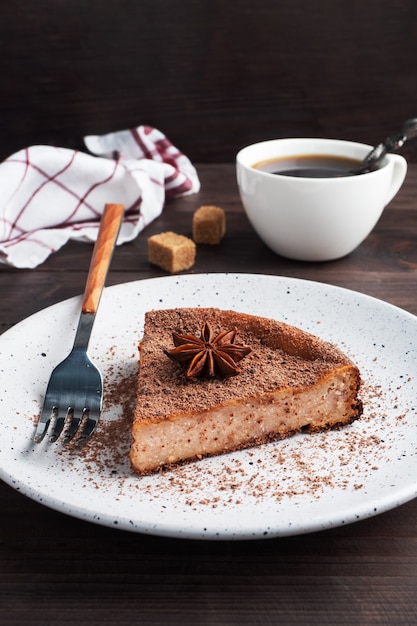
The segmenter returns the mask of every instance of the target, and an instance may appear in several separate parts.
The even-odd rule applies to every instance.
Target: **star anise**
[[[243,345],[237,345],[233,343],[237,332],[237,328],[227,331],[222,331],[216,335],[209,323],[205,322],[202,328],[200,338],[190,334],[181,334],[173,332],[173,340],[176,347],[171,350],[164,350],[165,354],[172,359],[188,365],[186,374],[187,378],[192,379],[204,374],[210,377],[218,375],[225,377],[237,375],[241,371],[236,364],[251,352],[251,347]]]

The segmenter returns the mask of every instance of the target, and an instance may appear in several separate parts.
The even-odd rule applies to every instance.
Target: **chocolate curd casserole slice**
[[[137,403],[132,429],[131,462],[133,469],[140,474],[147,474],[164,467],[210,455],[216,455],[287,437],[301,431],[320,431],[347,424],[360,416],[362,408],[358,395],[360,384],[360,371],[339,348],[297,328],[271,319],[215,308],[174,309],[149,311],[145,316],[144,336],[139,345],[140,356]]]

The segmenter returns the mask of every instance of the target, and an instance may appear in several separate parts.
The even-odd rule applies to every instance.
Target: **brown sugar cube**
[[[215,206],[202,206],[196,210],[193,216],[192,231],[194,241],[199,244],[218,244],[221,240],[225,233],[226,227],[225,213],[222,208]]]
[[[169,231],[154,235],[148,238],[148,258],[149,262],[169,272],[174,273],[189,269],[195,264],[196,244],[189,238]]]

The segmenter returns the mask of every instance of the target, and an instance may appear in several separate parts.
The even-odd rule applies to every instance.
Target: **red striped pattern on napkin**
[[[102,212],[106,203],[123,203],[127,209],[118,240],[119,245],[136,237],[141,230],[161,213],[166,199],[197,192],[201,186],[196,170],[188,158],[182,153],[157,129],[147,126],[102,135],[84,137],[89,154],[64,148],[39,145],[26,148],[12,155],[0,165],[0,261],[21,268],[32,268],[37,266],[71,239],[95,242]]]

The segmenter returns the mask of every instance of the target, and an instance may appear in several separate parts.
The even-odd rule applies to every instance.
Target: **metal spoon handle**
[[[407,140],[411,139],[417,136],[417,118],[411,118],[404,123],[403,128],[404,135]]]
[[[398,133],[389,137],[370,151],[366,156],[363,161],[364,164],[374,164],[379,161],[389,152],[397,150],[403,146],[406,141],[416,136],[417,136],[417,118],[409,118],[403,125],[402,130]]]

